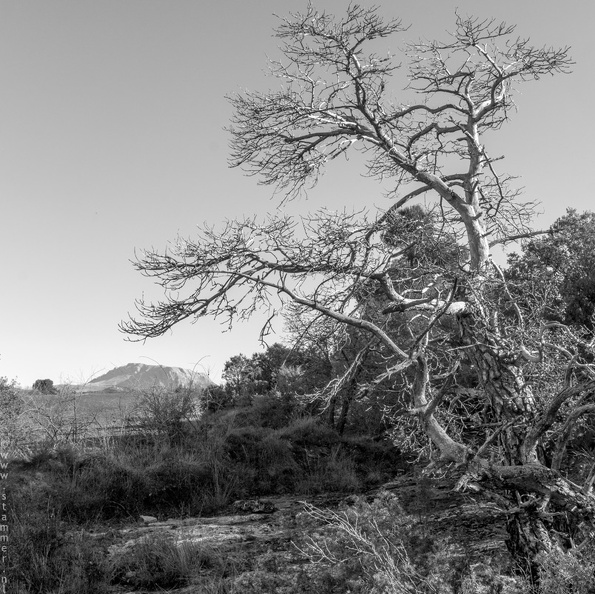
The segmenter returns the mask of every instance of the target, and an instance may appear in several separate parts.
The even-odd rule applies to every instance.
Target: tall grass
[[[12,592],[20,594],[37,594],[43,592],[61,594],[101,594],[108,591],[109,581],[109,572],[104,552],[79,531],[67,530],[60,518],[59,503],[50,497],[44,498],[36,491],[22,489],[16,493],[13,487],[9,492],[10,543],[8,556],[7,579]]]
[[[177,543],[162,536],[152,536],[131,547],[121,555],[114,559],[110,567],[111,582],[135,588],[148,588],[152,590],[162,590],[166,588],[177,588],[187,585],[192,582],[194,578],[207,571],[216,576],[222,576],[226,570],[225,557],[216,550],[196,543],[184,542]]]

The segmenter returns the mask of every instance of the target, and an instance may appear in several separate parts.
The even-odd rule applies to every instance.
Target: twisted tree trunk
[[[487,460],[482,454],[482,447],[469,461],[467,474],[460,483],[460,487],[468,486],[470,481],[474,481],[477,488],[490,490],[497,495],[508,509],[510,516],[508,524],[510,552],[524,571],[528,571],[537,583],[539,572],[538,553],[556,548],[566,549],[571,546],[573,533],[578,538],[584,538],[593,523],[595,515],[595,499],[588,489],[583,489],[560,474],[560,461],[574,423],[579,416],[594,411],[595,406],[587,405],[577,408],[570,414],[559,438],[551,469],[538,461],[537,446],[554,423],[562,404],[584,392],[595,390],[595,381],[584,381],[561,391],[538,411],[534,395],[524,378],[523,367],[524,359],[511,347],[511,343],[499,333],[498,328],[485,323],[486,317],[471,308],[459,318],[460,340],[476,374],[478,384],[485,398],[484,422],[498,425],[499,462]]]

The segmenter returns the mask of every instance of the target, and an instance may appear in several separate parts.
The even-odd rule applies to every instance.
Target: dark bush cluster
[[[33,384],[32,388],[42,394],[57,394],[57,390],[54,386],[53,380],[49,379],[38,379]]]

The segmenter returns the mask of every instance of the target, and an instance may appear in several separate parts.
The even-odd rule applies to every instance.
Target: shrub
[[[179,457],[167,460],[146,469],[146,479],[148,483],[148,491],[145,501],[147,509],[160,513],[173,513],[183,511],[187,514],[199,513],[206,507],[210,507],[206,503],[212,495],[214,490],[213,477],[210,469],[202,462],[182,459]]]
[[[343,451],[354,461],[359,479],[367,486],[373,486],[389,480],[398,472],[405,473],[408,467],[409,462],[399,449],[389,440],[375,440],[368,436],[358,435],[343,437],[342,444]]]
[[[274,429],[279,429],[288,425],[294,417],[299,414],[300,408],[297,399],[290,394],[282,394],[272,392],[255,397],[250,411],[251,415],[251,424]]]
[[[324,424],[315,417],[306,417],[297,419],[279,431],[278,435],[282,438],[290,440],[293,444],[304,447],[329,447],[337,444],[340,440],[340,436],[335,430]]]
[[[83,522],[114,519],[135,518],[140,514],[147,513],[158,515],[192,515],[215,512],[228,504],[237,482],[235,471],[218,453],[207,447],[199,458],[180,449],[155,450],[149,447],[144,452],[139,448],[130,451],[131,457],[127,459],[126,455],[98,455],[77,461],[69,472],[64,466],[58,475],[54,472],[53,493],[61,500],[64,517]]]
[[[262,441],[273,431],[260,427],[246,426],[242,426],[230,430],[225,437],[225,443],[228,455],[231,460],[237,461],[252,466],[258,465]]]
[[[186,433],[187,425],[198,415],[198,397],[191,388],[172,391],[156,386],[151,389],[142,392],[139,398],[137,406],[140,422],[147,431],[154,432],[160,437],[173,444],[179,444]]]
[[[547,594],[595,594],[595,555],[591,552],[590,556],[581,553],[575,549],[566,552],[557,549],[547,552],[543,552],[538,555],[540,587],[540,593]]]
[[[260,481],[260,491],[265,493],[270,492],[281,493],[293,491],[302,472],[295,458],[291,445],[285,440],[280,439],[276,433],[265,436],[260,446],[260,457],[258,466]]]
[[[366,592],[373,594],[416,594],[423,591],[423,579],[414,566],[400,536],[398,528],[399,519],[403,520],[404,514],[396,499],[386,496],[381,504],[377,503],[370,505],[358,500],[357,506],[343,511],[321,510],[311,505],[306,504],[306,519],[313,522],[315,526],[324,525],[323,530],[308,538],[301,551],[310,561],[328,566],[340,571],[345,580],[363,579],[366,585]],[[393,517],[393,522],[387,521],[388,516]]]
[[[61,502],[63,516],[79,522],[95,521],[100,519],[133,518],[142,512],[149,489],[148,480],[142,468],[135,468],[124,465],[110,457],[98,456],[80,461],[74,467],[69,481],[63,480],[55,484],[54,491]]]
[[[233,405],[233,398],[231,394],[223,388],[219,386],[209,386],[204,392],[201,398],[201,402],[204,409],[210,412],[217,412],[224,409],[229,408]]]
[[[468,559],[460,549],[436,534],[420,533],[417,522],[403,511],[396,497],[384,491],[371,503],[357,497],[352,506],[339,511],[323,510],[307,504],[305,513],[298,516],[298,520],[310,534],[298,547],[305,557],[327,571],[320,574],[334,581],[333,591],[348,591],[372,594],[485,594],[495,592],[518,594],[530,590],[522,580],[499,574],[497,570],[480,563],[470,568]]]
[[[300,469],[293,456],[291,445],[285,440],[280,439],[275,432],[269,429],[258,427],[239,427],[229,431],[225,438],[225,445],[229,459],[235,463],[237,468],[237,475],[241,478],[239,488],[246,494],[263,494],[273,492],[283,492],[291,490],[300,474]]]
[[[210,422],[219,426],[228,428],[249,426],[254,427],[261,427],[271,429],[279,429],[287,426],[299,411],[297,401],[272,393],[262,395],[256,395],[251,405],[232,409],[211,417]]]
[[[62,386],[59,390],[54,392],[52,397],[48,397],[48,394],[32,393],[28,396],[26,404],[28,409],[28,415],[30,422],[35,428],[37,432],[41,431],[47,448],[53,448],[68,443],[80,442],[85,437],[88,428],[92,421],[88,419],[81,420],[77,413],[77,394],[72,386]]]
[[[335,446],[327,455],[316,455],[311,458],[306,456],[306,466],[303,478],[297,484],[296,491],[306,494],[313,494],[328,491],[355,492],[361,487],[353,460],[346,455],[339,446]]]
[[[126,551],[115,559],[112,566],[112,582],[138,588],[144,588],[157,589],[179,587],[189,584],[193,578],[202,570],[208,569],[222,574],[225,563],[221,554],[214,550],[195,543],[185,542],[175,543],[162,537],[150,537]]]
[[[23,400],[22,395],[15,381],[10,381],[5,377],[0,377],[0,434],[2,437],[2,447],[3,451],[12,456],[20,455],[30,439],[26,428],[21,422],[25,409],[25,404]]]

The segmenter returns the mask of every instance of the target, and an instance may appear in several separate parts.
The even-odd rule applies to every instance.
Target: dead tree
[[[520,83],[568,71],[572,63],[567,49],[538,48],[515,35],[515,27],[489,20],[457,17],[454,31],[445,42],[418,41],[405,47],[406,72],[382,45],[407,30],[399,20],[384,21],[375,10],[352,5],[342,19],[309,8],[280,22],[277,33],[285,59],[271,63],[271,73],[279,79],[278,92],[248,92],[229,97],[233,107],[231,163],[292,198],[314,184],[327,162],[357,149],[367,158],[367,174],[393,182],[393,205],[383,211],[355,214],[320,211],[297,220],[289,217],[232,221],[221,229],[205,228],[198,240],[179,240],[167,253],[145,252],[136,263],[138,271],[164,285],[167,297],[159,303],[138,302],[139,316],[122,324],[124,332],[141,339],[159,336],[183,320],[212,315],[232,322],[267,307],[274,315],[289,303],[340,327],[351,326],[373,339],[383,349],[387,367],[362,389],[371,389],[399,376],[405,379],[408,412],[433,448],[434,463],[460,475],[459,489],[491,490],[512,517],[511,531],[516,548],[530,560],[540,548],[566,545],[589,537],[595,508],[595,497],[538,456],[540,445],[558,443],[557,461],[577,420],[592,411],[595,383],[594,371],[577,356],[580,340],[568,337],[563,329],[531,324],[511,296],[501,270],[491,261],[491,247],[530,234],[531,204],[521,202],[510,175],[500,173],[500,157],[488,151],[486,135],[505,126],[514,107],[513,93]],[[393,231],[401,209],[421,197],[432,204],[433,233],[411,254],[408,230]],[[468,389],[465,409],[450,406],[464,377]],[[454,257],[437,260],[435,246],[452,245]],[[406,82],[400,100],[394,89],[403,77]],[[560,521],[562,512],[573,517],[572,523]],[[564,544],[554,535],[563,533],[569,539]],[[579,365],[583,374],[570,373]]]

